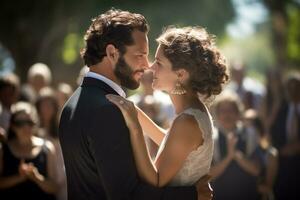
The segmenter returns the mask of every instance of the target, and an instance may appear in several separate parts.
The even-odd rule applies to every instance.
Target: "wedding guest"
[[[13,106],[9,129],[8,132],[8,138],[7,143],[3,143],[0,150],[0,195],[3,200],[17,199],[46,200],[54,200],[55,198],[54,194],[57,190],[57,186],[54,180],[56,175],[55,150],[53,145],[51,142],[39,137],[35,137],[35,126],[37,123],[37,117],[36,112],[33,106],[24,102],[18,102]]]
[[[66,179],[65,168],[62,154],[58,136],[58,117],[59,105],[57,100],[57,96],[55,92],[52,88],[48,87],[43,87],[45,88],[41,89],[36,103],[36,107],[39,117],[40,121],[39,132],[40,136],[52,142],[55,148],[55,152],[56,172],[57,175],[55,179],[59,187],[57,193],[57,200],[63,200],[67,198],[67,190]]]
[[[21,88],[21,96],[20,100],[29,102],[33,104],[35,103],[40,90],[45,87],[51,85],[52,81],[52,74],[50,69],[49,66],[43,63],[34,63],[29,69],[27,75],[27,81]]]
[[[59,109],[58,108],[59,112],[58,110],[59,114],[62,109],[66,101],[69,99],[73,92],[73,90],[71,86],[71,85],[62,82],[58,84],[56,91],[56,97]]]
[[[213,178],[212,185],[214,189],[214,199],[219,200],[219,199],[244,200],[252,200],[258,198],[257,186],[257,182],[260,169],[259,166],[259,157],[256,152],[257,145],[254,133],[247,128],[242,121],[242,117],[244,110],[243,104],[237,94],[232,92],[225,92],[216,98],[214,105],[216,120],[216,125],[217,129],[215,134],[215,143],[213,163],[211,170],[212,180]]]
[[[11,114],[11,106],[18,100],[20,83],[19,78],[18,76],[12,73],[6,75],[2,77],[0,77],[0,127],[4,129],[3,131],[7,131],[8,130]]]
[[[278,117],[271,128],[270,134],[274,145],[279,151],[279,163],[278,176],[277,180],[275,184],[275,194],[277,199],[299,199],[300,197],[298,183],[300,175],[300,127],[300,85],[300,74],[296,72],[289,76],[288,77],[285,83],[285,88],[287,100],[287,104],[280,109]]]
[[[275,196],[274,195],[274,184],[277,177],[278,165],[278,152],[276,148],[272,146],[267,135],[263,124],[256,111],[252,109],[250,109],[245,112],[244,117],[244,121],[246,126],[254,131],[257,135],[258,142],[259,146],[256,150],[259,157],[260,171],[258,179],[258,191],[260,195],[260,200],[274,200]]]

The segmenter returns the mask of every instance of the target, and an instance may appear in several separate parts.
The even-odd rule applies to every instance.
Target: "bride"
[[[156,52],[155,61],[151,67],[154,79],[152,84],[154,89],[163,90],[169,94],[177,115],[168,131],[164,130],[156,125],[151,119],[131,102],[119,96],[113,95],[107,95],[108,99],[120,108],[130,131],[130,137],[135,160],[140,177],[150,184],[159,187],[167,185],[180,186],[193,185],[203,176],[209,172],[213,153],[213,141],[212,137],[213,127],[212,119],[208,109],[202,100],[218,94],[222,91],[222,86],[228,79],[225,62],[222,56],[215,46],[213,37],[206,32],[206,30],[200,27],[191,27],[179,28],[169,27],[159,37],[157,41],[159,45]],[[160,147],[154,162],[152,162],[148,154],[144,139],[143,132],[149,136]]]

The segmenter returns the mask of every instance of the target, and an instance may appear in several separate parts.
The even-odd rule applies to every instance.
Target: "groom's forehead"
[[[137,54],[139,54],[148,55],[149,53],[148,47],[144,47],[141,45],[134,45],[136,44],[130,46],[126,46],[126,52]]]
[[[134,31],[133,33],[132,31],[132,37],[134,41],[134,45],[139,46],[148,46],[148,40],[147,33],[142,32],[138,31]]]
[[[134,44],[127,46],[126,47],[127,50],[129,50],[137,52],[141,54],[148,54],[149,50],[148,38],[147,37],[146,33],[144,33],[144,36],[138,35],[140,36],[134,37],[133,36],[134,42]]]

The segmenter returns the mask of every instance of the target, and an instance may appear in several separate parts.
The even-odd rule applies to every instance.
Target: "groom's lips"
[[[141,69],[137,70],[135,70],[134,73],[144,73],[145,70]]]
[[[138,71],[134,72],[134,75],[132,75],[138,79],[141,79],[144,73],[144,71]]]
[[[139,70],[141,71],[136,71],[135,74],[137,74],[141,76],[144,74],[144,70]]]

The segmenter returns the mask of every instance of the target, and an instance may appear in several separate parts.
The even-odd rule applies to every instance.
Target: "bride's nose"
[[[150,68],[149,68],[153,73],[156,69],[156,63],[154,62],[152,63],[150,63]]]

